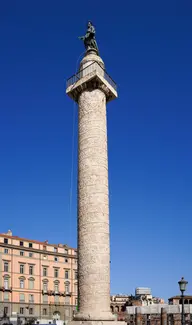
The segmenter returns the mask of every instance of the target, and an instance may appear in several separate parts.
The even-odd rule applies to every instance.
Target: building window
[[[20,293],[20,302],[25,302],[25,295],[22,293]]]
[[[57,247],[54,247],[54,252],[57,252]]]
[[[59,296],[57,295],[54,296],[54,301],[55,303],[59,303]]]
[[[33,266],[31,264],[29,267],[29,275],[33,275]]]
[[[71,283],[67,282],[65,284],[65,292],[68,293],[70,292],[70,284]]]
[[[57,262],[58,262],[58,257],[54,257],[54,261]]]
[[[47,255],[43,255],[43,259],[47,259]]]
[[[75,280],[79,279],[78,278],[78,273],[79,272],[75,271]]]
[[[78,303],[78,298],[76,296],[75,300],[75,304],[77,307]]]
[[[48,296],[47,295],[43,295],[43,303],[48,303]]]
[[[20,279],[20,288],[23,289],[24,289],[24,279]]]
[[[47,276],[47,268],[45,267],[43,267],[43,276]]]
[[[55,292],[57,292],[58,294],[59,290],[59,284],[57,283],[55,283],[54,288]]]
[[[68,249],[65,249],[65,254],[68,254]]]
[[[46,292],[48,289],[47,282],[44,282],[43,285],[43,290]]]
[[[68,259],[66,257],[65,259],[65,263],[68,263]]]
[[[5,255],[6,254],[8,254],[8,249],[6,247],[4,250]]]
[[[29,256],[30,258],[33,257],[33,253],[31,252],[29,252]]]
[[[23,241],[20,241],[20,246],[23,246]]]
[[[69,279],[69,271],[67,270],[65,270],[65,279]]]
[[[33,315],[33,308],[29,308],[29,315]]]
[[[20,274],[24,274],[24,265],[22,264],[20,264]]]
[[[54,269],[54,277],[57,278],[58,278],[59,269],[58,271],[58,269]]]
[[[65,304],[68,305],[70,304],[70,298],[71,297],[67,296],[65,298]]]
[[[48,249],[47,248],[44,244],[43,249],[44,250]]]
[[[47,314],[47,309],[45,308],[43,308],[43,315],[46,316]]]
[[[8,238],[4,238],[4,244],[8,244]]]
[[[20,256],[24,256],[24,252],[22,251],[20,251]]]
[[[4,288],[7,289],[9,288],[9,279],[8,278],[4,278]]]
[[[34,289],[34,280],[33,279],[29,279],[29,289]]]
[[[20,314],[23,315],[24,313],[24,308],[22,307],[20,307]]]
[[[7,315],[8,313],[8,307],[4,307],[4,314]]]
[[[30,293],[29,298],[29,303],[34,303],[34,295],[31,295]]]
[[[4,272],[9,272],[9,263],[8,262],[4,262]]]
[[[4,301],[9,301],[9,293],[8,292],[4,292]]]
[[[31,243],[29,243],[29,248],[32,248],[33,246],[33,244]]]

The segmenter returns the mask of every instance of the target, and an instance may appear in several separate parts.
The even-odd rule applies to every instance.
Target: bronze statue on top
[[[91,21],[89,21],[87,27],[87,31],[85,36],[82,36],[78,38],[84,41],[84,43],[86,51],[93,50],[95,50],[99,55],[99,52],[97,44],[95,37],[96,31],[95,32],[95,27],[93,25]]]

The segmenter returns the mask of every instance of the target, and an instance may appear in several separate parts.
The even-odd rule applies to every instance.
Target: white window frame
[[[25,284],[24,279],[20,279],[20,289],[24,289],[25,288]]]
[[[4,272],[9,272],[9,263],[8,262],[4,262]]]
[[[20,274],[24,274],[25,269],[24,264],[20,264]]]

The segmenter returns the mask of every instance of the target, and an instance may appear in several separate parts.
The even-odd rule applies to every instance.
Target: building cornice
[[[0,247],[11,249],[15,249],[21,251],[25,251],[29,252],[38,253],[44,255],[49,255],[53,256],[60,257],[68,258],[77,259],[77,255],[66,254],[57,252],[52,252],[44,250],[32,248],[25,247],[23,246],[19,246],[11,244],[8,244],[0,243]],[[7,254],[8,256],[11,254]]]

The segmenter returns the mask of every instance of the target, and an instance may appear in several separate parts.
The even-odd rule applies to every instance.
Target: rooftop
[[[181,296],[180,295],[176,295],[176,296],[171,297],[167,300],[180,299],[181,299]],[[184,298],[187,299],[192,299],[192,295],[184,295]]]
[[[62,243],[56,244],[50,244],[49,245],[48,240],[42,241],[34,240],[30,239],[17,236],[13,236],[11,231],[10,230],[6,233],[1,233],[0,236],[1,237],[7,238],[14,239],[22,241],[31,242],[29,243],[34,243],[42,245],[58,247],[66,247],[68,249],[72,249],[77,250],[77,249],[70,247],[66,244],[60,244]]]

